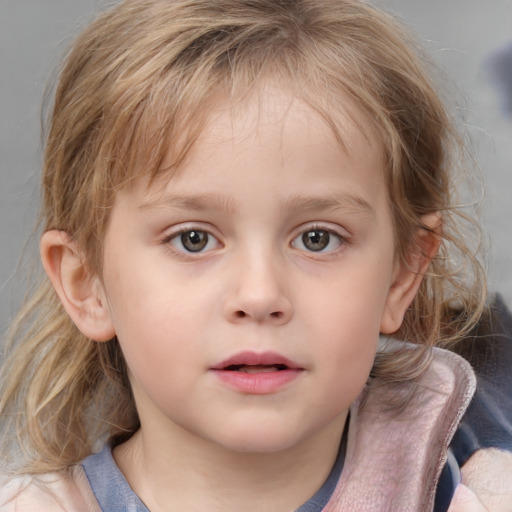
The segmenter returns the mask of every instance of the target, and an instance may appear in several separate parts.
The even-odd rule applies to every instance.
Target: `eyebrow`
[[[282,206],[282,210],[289,213],[344,210],[353,213],[369,215],[375,215],[375,211],[368,201],[357,195],[343,193],[338,195],[334,194],[328,196],[318,195],[296,195],[286,199]],[[139,206],[140,210],[148,213],[172,210],[188,210],[193,211],[220,210],[232,215],[236,213],[239,203],[233,198],[219,194],[194,194],[190,195],[168,195],[153,201],[146,202]]]
[[[151,213],[154,212],[172,210],[189,210],[193,211],[216,210],[224,211],[229,214],[235,214],[238,203],[232,198],[219,194],[194,194],[192,195],[167,195],[157,200],[144,203],[138,207],[140,210]]]
[[[356,195],[343,193],[339,195],[334,194],[327,196],[302,196],[300,195],[289,198],[284,205],[284,209],[291,212],[304,211],[326,211],[345,210],[350,212],[371,215],[375,214],[374,209],[368,201],[360,196]]]

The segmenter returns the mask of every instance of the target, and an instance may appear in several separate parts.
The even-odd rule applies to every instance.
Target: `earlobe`
[[[43,266],[57,293],[66,311],[81,332],[87,337],[96,341],[106,341],[114,337],[115,333],[111,320],[103,288],[98,277],[91,274],[84,263],[80,253],[70,239],[66,232],[57,230],[49,230],[42,235],[40,243],[40,253]]]
[[[415,242],[411,248],[407,263],[397,261],[393,280],[391,284],[381,321],[380,332],[386,334],[391,334],[397,331],[401,326],[405,313],[415,297],[422,280],[432,260],[436,256],[441,242],[442,226],[442,218],[439,213],[427,214],[421,218],[422,225],[416,234]]]

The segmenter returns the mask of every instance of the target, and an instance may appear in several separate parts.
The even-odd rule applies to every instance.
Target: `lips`
[[[216,370],[233,371],[239,371],[243,369],[247,370],[252,368],[256,370],[260,367],[264,371],[268,369],[267,371],[279,371],[287,369],[299,369],[301,366],[279,354],[274,352],[257,353],[247,351],[236,354],[214,366],[212,369]]]
[[[223,384],[240,393],[262,395],[275,393],[300,376],[304,370],[301,366],[279,354],[274,352],[257,353],[253,352],[241,352],[215,365],[211,370]]]

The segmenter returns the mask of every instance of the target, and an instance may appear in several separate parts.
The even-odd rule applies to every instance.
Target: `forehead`
[[[343,144],[339,144],[338,137],[320,113],[307,103],[279,87],[271,87],[262,94],[246,98],[243,102],[234,104],[226,99],[217,101],[210,114],[206,124],[181,165],[171,171],[163,172],[152,181],[147,176],[134,182],[128,195],[130,207],[150,216],[174,212],[187,213],[193,218],[220,211],[236,217],[246,211],[250,217],[268,218],[270,211],[276,224],[281,215],[297,216],[330,211],[344,212],[372,218],[389,210],[381,148],[370,127],[363,131],[356,117],[357,110],[349,109],[338,118]],[[166,158],[172,162],[173,156],[171,150]]]
[[[301,156],[307,154],[312,146],[325,148],[325,158],[332,157],[334,147],[350,159],[368,160],[365,165],[382,169],[384,160],[384,148],[377,131],[368,113],[347,96],[338,95],[336,105],[330,104],[326,95],[319,94],[315,97],[302,90],[298,93],[291,84],[280,81],[269,80],[248,91],[236,95],[219,92],[199,110],[200,114],[189,126],[182,125],[178,137],[171,136],[167,142],[165,156],[157,172],[146,180],[149,193],[156,194],[163,189],[162,184],[187,171],[191,159],[203,159],[202,173],[209,168],[208,160],[224,150],[227,143],[235,149],[231,156],[235,158],[238,151],[240,158],[247,158],[251,146],[257,141],[258,147],[254,149],[260,153],[263,147],[266,157],[290,158],[300,162]]]

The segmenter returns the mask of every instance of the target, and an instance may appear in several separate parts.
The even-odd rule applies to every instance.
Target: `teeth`
[[[239,368],[238,367],[238,371],[245,373],[267,373],[272,372],[279,371],[279,368],[276,366],[258,366],[254,365],[256,366],[243,366]]]

